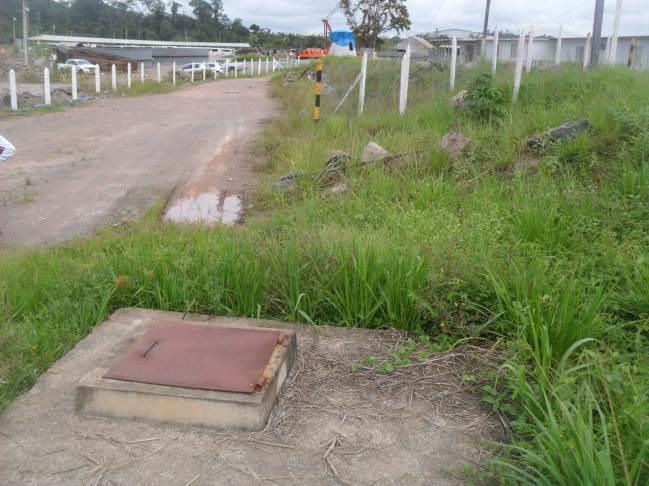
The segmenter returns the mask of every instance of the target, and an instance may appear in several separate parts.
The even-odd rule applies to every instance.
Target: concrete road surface
[[[205,192],[220,194],[221,202],[229,195],[244,197],[252,182],[254,161],[248,150],[262,121],[273,115],[273,104],[267,92],[268,82],[266,78],[236,80],[232,79],[200,84],[165,95],[103,99],[57,113],[0,119],[0,133],[13,142],[18,151],[15,157],[0,165],[0,245],[30,245],[51,244],[89,235],[98,228],[137,218],[158,201],[185,194]],[[191,191],[182,190],[186,182]]]

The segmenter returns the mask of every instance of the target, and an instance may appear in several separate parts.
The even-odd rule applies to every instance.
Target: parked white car
[[[221,64],[220,64],[216,62],[209,62],[207,63],[206,64],[206,68],[209,72],[214,73],[215,70],[217,74],[222,74],[224,71],[224,69]]]
[[[69,59],[63,63],[57,63],[57,69],[69,69],[71,70],[73,66],[77,66],[77,71],[84,74],[89,74],[95,72],[95,66],[88,61],[84,59]]]
[[[223,69],[220,64],[213,62],[202,63],[198,62],[192,62],[184,65],[177,69],[177,72],[182,76],[191,76],[192,70],[193,70],[195,76],[202,76],[202,71],[205,66],[206,73],[213,77],[215,70],[217,74],[223,73]]]
[[[221,66],[223,73],[226,69],[226,65],[229,73],[235,72],[235,64],[237,71],[242,72],[244,64],[243,61],[236,61],[229,59],[220,59],[215,61],[215,62]]]

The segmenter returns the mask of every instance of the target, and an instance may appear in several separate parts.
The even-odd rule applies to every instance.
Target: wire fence
[[[426,58],[410,58],[404,68],[405,53],[399,58],[368,58],[365,79],[364,96],[361,96],[363,59],[352,58],[329,60],[326,65],[323,80],[322,117],[338,114],[348,117],[356,116],[361,113],[372,115],[405,112],[409,105],[417,105],[429,100],[444,96],[448,97],[451,91],[450,82],[450,62],[439,62]],[[465,86],[472,74],[462,66],[456,66],[455,81],[456,86]]]
[[[181,64],[174,62],[140,63],[126,63],[119,69],[114,64],[108,69],[101,69],[100,65],[68,66],[54,66],[37,70],[32,69],[16,72],[12,68],[8,74],[7,83],[9,94],[9,108],[13,111],[28,108],[46,106],[63,101],[71,102],[88,99],[103,94],[126,93],[145,84],[176,85],[210,81],[222,78],[246,78],[270,75],[275,72],[309,64],[310,60],[295,58],[256,57],[243,59],[201,60]]]
[[[411,53],[409,45],[405,52],[392,51],[390,55],[377,57],[368,52],[364,58],[339,58],[329,59],[324,70],[321,105],[322,118],[336,114],[351,117],[361,114],[381,115],[392,113],[405,113],[409,106],[419,105],[433,99],[459,96],[458,103],[462,103],[462,91],[470,85],[473,77],[480,73],[488,73],[509,90],[512,104],[517,102],[525,76],[534,70],[547,69],[560,69],[563,64],[577,69],[590,70],[590,36],[583,39],[583,55],[572,60],[571,53],[581,51],[565,44],[562,51],[561,39],[557,39],[556,46],[547,53],[547,46],[542,46],[546,57],[540,57],[535,46],[535,36],[524,31],[515,39],[506,39],[502,44],[507,49],[500,49],[497,36],[482,47],[483,56],[477,51],[467,55],[465,46],[460,45],[456,38],[452,38],[440,48],[434,49],[433,54]],[[629,47],[627,69],[640,69],[641,47],[633,41]],[[606,46],[601,67],[612,66],[616,57]]]

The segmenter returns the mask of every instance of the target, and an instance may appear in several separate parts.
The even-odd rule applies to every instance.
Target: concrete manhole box
[[[76,408],[82,415],[154,420],[171,423],[212,426],[225,429],[259,430],[263,428],[292,366],[296,352],[295,331],[285,329],[234,327],[215,324],[175,320],[154,321],[126,352],[105,367],[98,368],[84,377],[77,387]]]

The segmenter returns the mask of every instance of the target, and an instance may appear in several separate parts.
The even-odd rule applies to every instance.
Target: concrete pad
[[[480,396],[471,394],[461,375],[474,373],[480,362],[462,362],[463,353],[449,352],[449,357],[433,356],[426,366],[413,366],[388,375],[363,369],[353,372],[350,364],[370,355],[380,359],[404,338],[396,331],[307,326],[260,320],[226,318],[137,309],[118,310],[41,376],[32,389],[21,396],[0,415],[0,485],[96,486],[165,485],[246,485],[250,484],[315,485],[454,485],[463,483],[462,468],[485,461],[489,452],[483,441],[498,438],[498,421],[481,407]],[[125,352],[150,323],[161,319],[182,319],[218,325],[294,329],[297,340],[296,361],[262,432],[224,431],[205,426],[177,425],[157,421],[84,416],[75,411],[76,387],[83,378]]]
[[[201,425],[224,429],[261,430],[265,425],[294,361],[296,352],[296,338],[294,330],[282,330],[284,337],[283,342],[275,347],[270,359],[263,372],[265,380],[261,389],[252,393],[240,393],[206,390],[123,381],[103,378],[107,371],[107,367],[98,367],[82,379],[77,387],[75,409],[83,415],[149,420],[186,425]],[[142,333],[136,332],[132,335],[123,337],[124,343],[117,344],[120,349],[135,338],[139,338]],[[186,325],[222,326],[218,323],[202,323],[185,320],[177,322]]]

